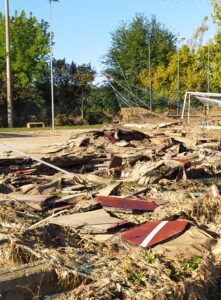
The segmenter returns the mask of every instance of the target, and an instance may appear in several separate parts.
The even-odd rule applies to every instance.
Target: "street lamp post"
[[[210,40],[209,38],[208,45],[208,52],[207,54],[208,58],[207,73],[207,91],[209,94],[210,90]]]
[[[208,62],[207,67],[207,91],[209,94],[210,90],[210,38],[208,42],[207,57]],[[209,111],[210,109],[209,102],[206,107],[206,114],[209,115]]]
[[[178,64],[177,69],[177,118],[179,115],[179,110],[180,94],[180,45],[181,41],[183,41],[186,39],[184,38],[180,38],[178,41],[178,57],[177,66]]]
[[[52,1],[55,2],[60,2],[57,0],[49,0],[50,18],[50,57],[51,75],[51,107],[52,125],[52,130],[55,130],[55,117],[54,100],[54,84],[53,67],[53,49],[52,32]]]
[[[13,104],[12,97],[11,78],[11,68],[10,49],[10,31],[9,26],[10,28],[9,13],[9,1],[7,0],[5,0],[5,17],[6,37],[6,63],[7,83],[7,113],[8,127],[13,127]]]
[[[177,73],[178,72],[177,76],[178,76],[177,91],[177,118],[179,115],[179,106],[180,90],[180,50],[178,45],[178,69]]]
[[[149,64],[149,90],[150,104],[149,102],[150,113],[152,113],[152,93],[151,78],[151,51],[150,46],[150,42],[149,40],[148,48]]]

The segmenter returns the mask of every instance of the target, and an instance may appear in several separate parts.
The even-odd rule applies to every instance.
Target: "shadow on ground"
[[[13,138],[32,137],[32,135],[28,134],[11,133],[0,133],[0,138]]]

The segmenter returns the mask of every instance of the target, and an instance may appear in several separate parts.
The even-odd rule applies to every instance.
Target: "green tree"
[[[101,123],[104,121],[111,121],[114,115],[118,112],[120,107],[118,101],[114,92],[112,88],[108,85],[105,83],[97,87],[94,87],[88,99],[87,120],[88,118],[89,123],[95,123],[93,124]]]
[[[121,91],[125,97],[130,99],[135,96],[137,100],[141,99],[147,102],[148,94],[146,90],[148,85],[144,75],[149,73],[149,46],[150,44],[151,67],[151,73],[153,73],[158,66],[167,66],[171,55],[176,52],[175,40],[175,36],[153,17],[150,21],[142,15],[136,15],[132,21],[128,23],[122,23],[112,35],[112,44],[105,59],[106,68],[106,72],[109,78],[117,89]]]
[[[93,83],[96,73],[90,64],[86,64],[78,65],[73,62],[67,63],[65,59],[61,59],[55,60],[55,58],[53,62],[54,70],[54,84],[55,106],[55,114],[57,117],[57,119],[62,119],[61,123],[65,124],[73,124],[76,118],[83,114],[83,118],[85,116],[85,112],[88,107],[88,99],[95,88],[93,85]],[[41,91],[43,99],[46,99],[46,106],[45,104],[47,118],[50,118],[51,108],[50,81],[49,77],[45,77],[45,81],[38,86],[39,91]]]
[[[196,51],[191,51],[190,47],[187,45],[182,46],[179,53],[180,75],[180,94],[183,96],[186,90],[206,92],[208,89],[208,73],[209,71],[210,85],[209,87],[211,92],[221,92],[221,69],[220,65],[221,55],[220,51],[221,47],[221,39],[220,35],[216,35],[213,40],[208,41],[205,45],[201,45]],[[153,88],[158,98],[162,97],[166,97],[170,103],[177,99],[177,92],[178,78],[177,74],[178,58],[178,53],[175,53],[170,59],[170,61],[167,67],[159,66],[153,76]],[[208,46],[210,51],[210,62],[208,67]]]
[[[168,101],[173,101],[177,99],[177,94],[178,78],[177,74],[178,66],[178,52],[170,56],[170,60],[167,66],[159,66],[156,70],[153,77],[153,88],[158,99],[159,98],[164,97],[168,98]],[[180,91],[182,95],[186,89],[193,90],[196,88],[196,84],[198,84],[198,73],[196,72],[197,68],[196,59],[196,55],[190,49],[189,45],[185,45],[180,48],[179,54],[179,60],[180,74],[179,78],[180,84]]]
[[[92,68],[90,64],[77,65],[72,75],[73,80],[74,78],[75,84],[77,84],[80,90],[81,96],[80,95],[81,101],[81,106],[80,108],[82,121],[84,118],[85,111],[87,107],[88,101],[88,97],[90,94],[93,88],[93,82],[95,78],[96,74],[95,70]]]
[[[44,20],[39,21],[30,13],[28,17],[23,10],[18,16],[17,12],[10,19],[11,47],[11,61],[12,75],[13,95],[15,114],[15,119],[17,115],[17,121],[23,122],[19,115],[21,110],[23,111],[23,115],[27,114],[28,115],[36,114],[43,103],[43,101],[36,88],[36,84],[42,81],[42,74],[47,73],[48,65],[47,65],[49,49],[49,43],[48,24]],[[5,17],[0,13],[0,82],[1,86],[0,101],[3,107],[5,106],[6,94],[5,45]]]
[[[219,0],[211,0],[211,2],[213,9],[213,13],[212,15],[214,23],[218,26],[220,32],[221,24],[221,1]]]

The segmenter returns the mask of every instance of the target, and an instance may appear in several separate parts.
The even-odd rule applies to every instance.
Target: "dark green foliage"
[[[36,86],[37,82],[41,82],[43,74],[47,72],[47,65],[49,49],[49,43],[48,24],[42,20],[39,22],[31,13],[28,17],[23,10],[19,16],[16,11],[15,14],[10,20],[11,55],[12,83],[13,93],[15,125],[22,125],[28,121],[32,116],[40,114],[44,102]],[[3,109],[4,115],[1,125],[5,125],[6,113],[5,114],[6,104],[6,66],[5,43],[5,17],[0,13],[0,80],[1,90],[0,97],[1,109]]]
[[[157,21],[154,16],[150,21],[142,15],[136,15],[134,19],[129,23],[122,23],[116,31],[112,35],[112,44],[105,59],[106,69],[106,73],[108,78],[117,90],[121,92],[125,98],[130,99],[137,102],[137,106],[142,106],[142,103],[148,103],[149,95],[147,91],[149,87],[149,79],[146,83],[142,81],[142,72],[149,73],[149,49],[150,47],[151,69],[152,74],[158,65],[166,66],[168,63],[171,55],[176,51],[175,42],[175,36]],[[143,102],[138,103],[141,98]]]

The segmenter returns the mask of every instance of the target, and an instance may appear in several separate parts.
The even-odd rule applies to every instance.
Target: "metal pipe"
[[[39,159],[22,151],[12,147],[6,144],[2,143],[0,143],[0,147],[1,146],[5,148],[7,148],[21,155],[33,160],[34,161],[36,161],[45,165],[58,171],[63,173],[64,174],[73,176],[74,174],[58,167],[53,165],[49,163],[44,161],[45,160]]]
[[[152,93],[151,78],[151,56],[150,41],[148,45],[149,53],[149,87],[150,101],[149,105],[151,114],[152,112]]]
[[[181,117],[182,120],[184,117],[185,108],[186,104],[187,92],[185,94],[183,107]]]
[[[196,100],[197,99],[202,102],[208,102],[208,104],[211,103],[212,104],[216,104],[220,106],[221,106],[221,99],[217,100],[219,99],[215,99],[204,97],[196,96]]]
[[[194,95],[198,96],[202,96],[217,97],[221,97],[221,93],[214,93],[200,92],[186,92],[189,94],[194,96]]]
[[[210,88],[210,40],[209,38],[208,45],[208,64],[207,68],[208,66],[207,75],[207,91],[209,94]]]
[[[10,48],[10,30],[9,11],[9,1],[7,0],[5,0],[5,17],[6,37],[6,63],[7,83],[7,113],[8,127],[13,127],[13,108],[12,93],[11,74],[11,67]]]
[[[51,107],[52,125],[52,130],[55,130],[55,124],[54,103],[54,84],[53,67],[53,50],[52,33],[52,3],[51,5],[52,0],[49,0],[50,16],[50,56],[51,74]]]
[[[178,46],[178,64],[177,77],[178,75],[177,80],[178,80],[177,87],[177,118],[179,114],[179,106],[180,90],[180,53],[179,44]]]
[[[177,118],[178,116],[180,111],[179,107],[180,99],[180,45],[182,41],[186,40],[186,38],[182,37],[183,38],[178,38],[178,63],[177,74],[177,82],[178,80],[177,85]],[[178,34],[178,37],[179,37],[180,34]]]
[[[191,97],[191,94],[189,94],[188,105],[188,123],[189,125],[190,115],[190,103],[191,99],[190,101]]]

